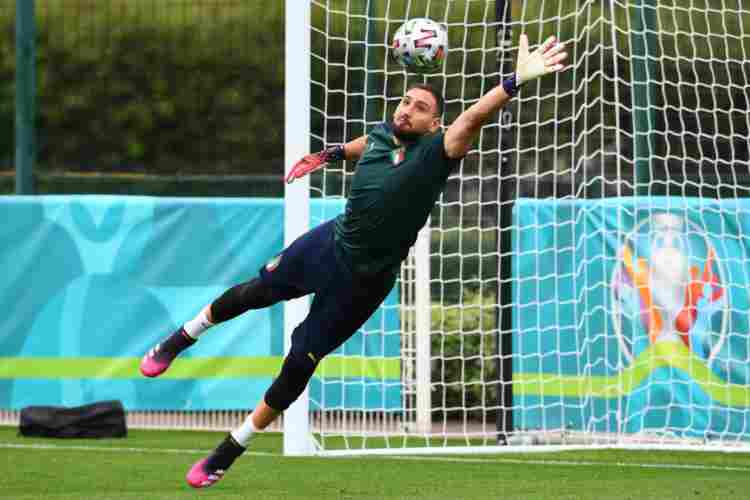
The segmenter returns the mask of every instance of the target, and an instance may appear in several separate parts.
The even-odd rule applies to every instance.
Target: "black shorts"
[[[309,313],[303,322],[295,328],[292,337],[292,350],[298,355],[314,357],[317,362],[341,345],[357,331],[380,306],[395,284],[396,275],[392,272],[366,277],[354,275],[336,254],[332,219],[301,236],[260,270],[261,280],[283,301],[315,293]]]

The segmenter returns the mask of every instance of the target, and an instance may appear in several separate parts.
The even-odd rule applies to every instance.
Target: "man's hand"
[[[290,183],[299,178],[322,167],[327,163],[325,159],[325,151],[320,151],[322,152],[307,155],[297,162],[291,169],[285,178],[286,183]]]
[[[516,68],[516,83],[519,87],[523,84],[547,74],[557,72],[565,68],[562,62],[568,55],[563,51],[564,44],[555,42],[555,37],[551,36],[533,52],[529,52],[528,36],[523,33],[520,37]]]
[[[444,138],[444,147],[447,158],[459,159],[466,155],[481,128],[493,114],[503,107],[516,93],[519,87],[524,83],[547,74],[556,72],[565,68],[562,62],[568,55],[563,51],[564,45],[559,43],[555,43],[555,37],[550,37],[532,53],[529,52],[528,37],[523,33],[520,38],[516,69],[515,73],[504,80],[501,85],[495,87],[485,94],[460,115],[446,131]]]
[[[318,169],[330,162],[343,160],[345,157],[344,147],[340,145],[330,147],[320,152],[306,155],[294,165],[286,176],[285,181],[289,183]]]

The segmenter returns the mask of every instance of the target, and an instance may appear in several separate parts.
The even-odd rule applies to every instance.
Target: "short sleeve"
[[[444,144],[445,133],[440,132],[425,139],[424,154],[425,161],[436,171],[447,175],[457,167],[461,160],[449,158],[446,154]]]

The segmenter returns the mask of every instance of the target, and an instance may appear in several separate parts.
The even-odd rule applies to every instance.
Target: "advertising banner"
[[[750,275],[750,201],[665,198],[597,200],[519,200],[515,206],[514,275],[514,357],[513,361],[514,425],[520,429],[569,429],[609,432],[648,432],[652,430],[708,439],[719,436],[744,439],[750,431],[750,327],[748,323]]]
[[[145,379],[138,370],[139,360],[152,347],[230,287],[257,276],[258,270],[283,249],[284,201],[273,199],[204,199],[125,196],[0,197],[0,267],[3,271],[0,305],[0,409],[19,409],[30,404],[76,406],[99,400],[120,399],[128,410],[252,409],[280,369],[283,353],[283,304],[245,314],[210,330],[159,379]],[[351,340],[321,363],[311,384],[312,407],[400,409],[401,405],[398,294],[395,288],[384,305]],[[310,209],[314,225],[343,211],[343,201],[313,201]]]

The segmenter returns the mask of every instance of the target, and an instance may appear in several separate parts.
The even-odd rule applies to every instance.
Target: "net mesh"
[[[747,322],[741,315],[746,303],[745,196],[748,185],[747,51],[750,46],[750,10],[742,2],[552,1],[499,2],[480,0],[450,1],[352,2],[312,1],[312,67],[311,150],[354,139],[389,117],[409,84],[426,80],[444,91],[447,125],[512,70],[519,34],[528,33],[533,47],[551,34],[568,44],[569,69],[531,83],[482,130],[472,150],[452,177],[431,216],[425,254],[416,247],[401,273],[397,325],[384,323],[362,333],[387,343],[391,336],[399,338],[400,380],[348,379],[342,385],[364,391],[366,385],[397,390],[401,405],[376,404],[367,411],[397,415],[399,441],[380,441],[354,429],[320,429],[323,448],[391,447],[546,443],[715,443],[729,446],[747,438]],[[450,47],[445,68],[434,76],[407,75],[387,57],[389,39],[406,18],[429,17],[448,26]],[[340,163],[312,176],[312,197],[344,198],[355,166]],[[350,402],[334,406],[337,412],[368,412]],[[323,377],[318,383],[340,389],[342,381]],[[427,338],[427,380],[424,371],[424,334]],[[420,305],[418,298],[426,288],[429,299]],[[329,211],[313,223],[336,215]]]

